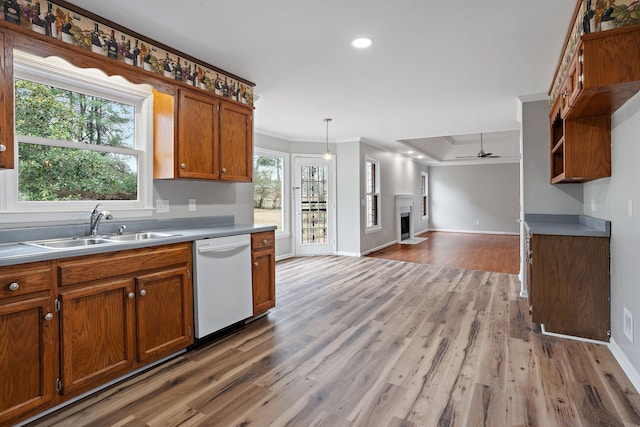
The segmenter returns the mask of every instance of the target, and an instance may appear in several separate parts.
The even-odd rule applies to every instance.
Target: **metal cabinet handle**
[[[563,93],[563,96],[565,99],[568,95],[569,94],[568,89],[565,89]]]
[[[53,314],[49,312],[50,313],[47,313],[44,317],[45,320],[48,321],[52,320],[54,316],[53,315]]]
[[[8,289],[11,291],[15,291],[19,289],[20,287],[19,283],[15,282],[13,282],[9,284]]]
[[[146,291],[145,289],[141,289],[143,290],[139,290],[141,291],[139,292],[141,296],[145,296],[147,292]]]
[[[256,266],[258,266],[258,262],[256,261],[254,262],[254,266],[258,267]]]
[[[266,245],[268,242],[267,238],[266,240],[265,238],[263,241],[263,245],[264,243]]]
[[[4,144],[0,144],[0,152],[3,152],[7,150],[7,148]]]
[[[129,294],[127,295],[129,299],[133,299],[135,296],[134,292],[129,292],[131,293],[127,293]]]
[[[185,169],[186,167],[186,163],[181,163],[180,166],[181,169]]]
[[[226,173],[227,172],[226,168],[223,167],[221,170],[222,173]]]

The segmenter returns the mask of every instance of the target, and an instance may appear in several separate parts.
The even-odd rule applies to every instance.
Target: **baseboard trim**
[[[608,345],[608,342],[591,339],[574,336],[556,333],[546,331],[544,324],[540,324],[542,334],[544,335],[571,340],[584,342],[601,345]]]
[[[275,261],[277,261],[275,262],[280,261],[295,257],[293,253],[288,253],[290,254],[279,255],[281,256],[276,256]]]
[[[447,229],[432,229],[429,231],[440,232],[448,232],[459,233],[478,234],[482,234],[505,235],[511,235],[518,236],[521,234],[518,232],[514,232],[492,231],[469,230]]]
[[[381,250],[385,248],[393,245],[399,242],[397,240],[393,240],[393,241],[387,243],[363,252],[362,251],[361,256],[364,256],[377,251]]]
[[[611,338],[609,345],[609,349],[635,388],[636,392],[640,392],[640,373],[636,370],[620,347],[617,344],[614,338]]]
[[[359,257],[363,256],[359,253],[353,252],[338,251],[335,255],[342,256]]]

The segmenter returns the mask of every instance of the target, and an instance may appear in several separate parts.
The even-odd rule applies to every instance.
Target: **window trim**
[[[420,198],[421,208],[421,219],[424,220],[428,219],[429,215],[429,195],[428,182],[429,184],[428,176],[428,172],[421,172],[421,179],[420,183],[421,187],[421,194]],[[424,206],[424,215],[422,210]],[[424,189],[423,187],[424,184]]]
[[[376,159],[369,157],[365,157],[365,175],[364,173],[365,195],[365,233],[368,233],[378,231],[382,229],[381,201],[380,186],[380,162]],[[368,214],[367,207],[368,205],[367,200],[369,196],[375,196],[377,222],[376,224],[368,225]],[[368,168],[367,163],[372,163],[374,170],[374,175],[373,190],[370,194],[367,181]]]
[[[254,147],[253,156],[260,155],[265,155],[275,157],[279,157],[283,159],[282,194],[281,198],[282,208],[282,230],[276,230],[275,235],[276,239],[287,238],[291,237],[291,216],[290,212],[291,206],[290,194],[291,180],[290,155],[289,153],[270,149],[258,147]],[[254,196],[255,194],[255,186],[254,188]]]
[[[14,49],[14,79],[23,79],[96,96],[106,99],[135,105],[135,147],[124,150],[103,146],[90,147],[92,151],[125,152],[138,156],[138,199],[134,201],[95,201],[91,200],[79,201],[19,201],[17,192],[18,166],[18,142],[34,142],[71,148],[79,148],[70,142],[49,140],[45,138],[15,135],[14,143],[16,147],[14,151],[16,169],[1,171],[0,176],[0,188],[4,189],[4,196],[0,198],[0,218],[3,222],[12,223],[31,221],[58,221],[86,219],[86,212],[99,202],[106,208],[129,218],[152,216],[153,212],[153,148],[153,94],[149,85],[131,83],[120,76],[108,76],[98,69],[81,69],[63,59],[57,57],[43,58]]]

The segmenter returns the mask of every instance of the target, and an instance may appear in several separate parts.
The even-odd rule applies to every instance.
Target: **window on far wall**
[[[379,183],[380,169],[378,161],[368,159],[365,161],[366,197],[366,228],[370,230],[380,228],[380,196]]]
[[[271,225],[277,225],[276,233],[284,233],[288,232],[288,205],[286,191],[287,186],[286,184],[288,173],[288,154],[264,149],[256,148],[254,154],[253,160],[254,164],[253,171],[254,195],[254,224]]]
[[[428,174],[422,171],[421,176],[421,214],[423,218],[428,217]]]

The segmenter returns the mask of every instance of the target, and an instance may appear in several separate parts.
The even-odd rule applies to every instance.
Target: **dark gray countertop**
[[[175,234],[174,236],[148,240],[107,243],[81,247],[58,249],[46,248],[27,245],[19,242],[88,235],[88,230],[81,226],[24,227],[19,229],[0,230],[0,266],[12,265],[33,262],[110,252],[175,243],[265,231],[275,230],[275,226],[233,223],[233,217],[213,217],[211,218],[194,218],[190,219],[137,221],[124,222],[127,227],[126,232],[159,231]],[[111,230],[108,225],[100,229],[100,234],[113,234],[115,230]]]
[[[583,215],[566,215],[544,214],[525,214],[525,226],[528,232],[532,234],[557,235],[581,236],[596,237],[610,237],[610,221],[591,217]]]

